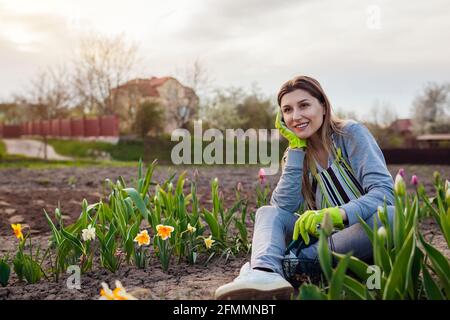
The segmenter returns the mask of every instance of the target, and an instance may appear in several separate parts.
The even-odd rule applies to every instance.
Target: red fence
[[[106,137],[110,136],[115,137],[119,136],[119,121],[118,117],[113,115],[114,116],[104,116],[93,118],[84,117],[80,119],[58,119],[34,121],[30,121],[23,123],[20,125],[4,125],[0,123],[0,137],[11,138],[19,137],[22,135],[33,135],[61,137]]]

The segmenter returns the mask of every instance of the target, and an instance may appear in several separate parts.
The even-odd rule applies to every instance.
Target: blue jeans
[[[275,206],[263,206],[258,209],[256,213],[255,223],[252,243],[251,266],[271,269],[283,276],[282,264],[287,244],[291,243],[294,225],[298,217],[292,213]],[[359,259],[366,260],[372,258],[372,247],[371,242],[360,223],[356,223],[346,228],[331,235],[334,246],[334,251],[338,253],[347,253],[353,250],[353,255]],[[317,259],[317,242],[301,251],[300,258]],[[376,212],[365,220],[368,225],[372,228],[376,217],[378,226],[382,225]],[[389,220],[391,228],[393,225],[393,218],[395,210],[395,206],[387,206]]]

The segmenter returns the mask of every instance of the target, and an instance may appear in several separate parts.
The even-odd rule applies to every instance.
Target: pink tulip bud
[[[415,186],[419,185],[418,184],[418,177],[415,175],[413,175],[411,179],[411,184],[413,184]]]
[[[266,178],[265,170],[262,168],[261,168],[258,173],[258,177],[260,181],[261,184],[265,184]]]
[[[194,175],[194,179],[197,183],[199,175],[199,172],[196,168],[194,171],[193,177]]]
[[[405,177],[405,172],[403,168],[401,168],[398,173],[404,180]]]
[[[237,190],[238,192],[242,192],[243,188],[242,183],[240,182],[238,182],[237,186]]]

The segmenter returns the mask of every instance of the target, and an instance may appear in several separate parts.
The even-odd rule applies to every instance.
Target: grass
[[[52,146],[57,153],[64,156],[68,156],[79,159],[94,159],[102,153],[106,153],[110,155],[113,160],[124,161],[137,161],[143,157],[144,149],[143,142],[139,141],[121,141],[117,144],[113,144],[105,142],[72,140],[48,139],[48,144]]]

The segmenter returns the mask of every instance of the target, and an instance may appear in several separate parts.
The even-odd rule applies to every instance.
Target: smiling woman
[[[253,237],[251,262],[243,266],[238,277],[232,282],[219,287],[215,293],[217,299],[239,298],[252,299],[288,298],[293,291],[294,280],[286,275],[296,273],[285,269],[284,258],[292,254],[300,261],[296,264],[302,267],[306,264],[313,265],[311,272],[319,268],[318,257],[317,226],[323,222],[325,216],[329,215],[331,227],[338,231],[329,239],[333,246],[332,250],[338,253],[353,252],[354,256],[364,260],[372,256],[372,245],[358,219],[363,219],[371,228],[375,223],[377,208],[387,203],[387,215],[392,223],[394,209],[393,202],[393,180],[388,170],[382,153],[371,133],[361,124],[353,120],[344,121],[335,117],[331,111],[331,105],[324,91],[318,81],[308,76],[300,76],[284,83],[278,93],[278,103],[280,107],[275,123],[280,132],[290,143],[285,155],[283,173],[272,195],[270,206],[263,206],[257,210]],[[288,247],[289,252],[285,252],[288,238],[294,239]],[[291,254],[293,247],[300,249]],[[318,164],[323,168],[318,173]]]

